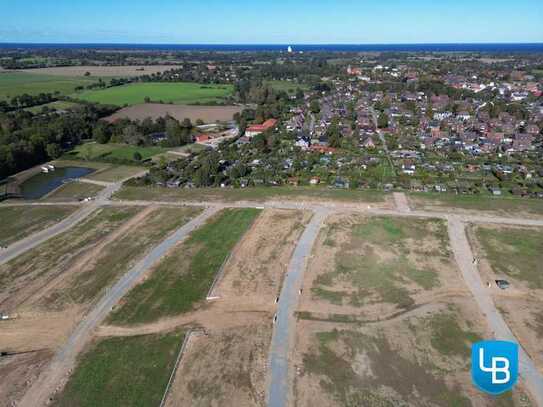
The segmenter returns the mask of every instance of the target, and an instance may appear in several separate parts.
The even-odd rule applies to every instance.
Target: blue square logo
[[[472,346],[472,366],[471,370],[473,382],[480,390],[493,395],[497,395],[503,393],[512,389],[518,380],[518,344],[513,342],[489,340],[475,343]]]

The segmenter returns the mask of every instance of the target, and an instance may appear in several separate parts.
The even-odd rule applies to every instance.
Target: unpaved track
[[[67,230],[87,218],[92,212],[98,208],[96,202],[83,207],[58,223],[50,227],[25,238],[14,243],[4,250],[0,252],[0,265],[8,262],[18,256],[35,247],[49,239]]]
[[[401,192],[394,192],[393,195],[397,210],[401,211],[402,212],[410,212],[410,209],[408,201],[406,196],[405,193]]]
[[[102,297],[76,328],[66,343],[55,356],[51,363],[41,374],[38,379],[20,401],[19,406],[25,406],[32,407],[44,405],[57,387],[69,373],[75,364],[76,357],[90,340],[95,329],[104,319],[113,307],[136,283],[141,276],[148,270],[176,244],[187,237],[189,233],[200,226],[211,216],[217,212],[217,208],[210,208],[183,226],[157,246],[122,277],[114,286],[107,290],[106,294]]]
[[[299,299],[299,293],[302,283],[307,260],[309,256],[320,229],[329,211],[321,209],[316,211],[300,238],[292,256],[279,300],[277,311],[277,320],[275,324],[269,356],[270,378],[268,393],[268,406],[273,407],[286,406],[292,389],[290,385],[292,373],[289,369],[289,355],[293,348],[295,339],[296,323],[295,313]]]
[[[458,216],[450,216],[448,224],[449,237],[456,261],[461,271],[463,277],[467,285],[474,297],[489,326],[494,333],[496,339],[518,342],[501,315],[498,311],[491,297],[490,292],[483,283],[479,274],[476,265],[472,263],[474,257],[466,234],[465,225]],[[519,372],[532,396],[537,406],[543,406],[543,376],[537,369],[533,362],[521,346],[520,348],[519,357]]]
[[[132,177],[130,177],[115,183],[108,183],[104,189],[98,193],[96,200],[84,206],[80,209],[58,223],[50,227],[25,238],[11,245],[6,249],[0,251],[0,265],[8,262],[14,258],[39,245],[49,239],[69,229],[83,220],[87,217],[100,206],[106,204],[114,193],[119,190],[123,182]],[[137,177],[146,174],[147,170],[135,175]],[[16,203],[8,206],[21,206],[25,203]],[[29,203],[26,205],[39,205],[43,203],[36,202],[34,203]],[[71,202],[72,206],[75,203]]]

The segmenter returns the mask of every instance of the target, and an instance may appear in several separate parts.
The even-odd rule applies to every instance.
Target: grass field
[[[345,190],[317,187],[293,187],[284,186],[280,187],[255,187],[240,189],[203,188],[195,189],[168,188],[154,187],[124,187],[114,196],[118,199],[136,200],[141,199],[174,201],[182,199],[191,200],[213,200],[236,201],[242,200],[259,201],[274,199],[302,200],[304,199],[335,200],[349,202],[374,203],[384,203],[385,196],[382,192],[370,190]]]
[[[418,209],[430,209],[456,208],[468,210],[487,211],[496,212],[510,216],[523,213],[534,215],[543,215],[543,200],[508,197],[496,197],[488,196],[444,194],[420,193],[414,193],[409,195],[410,201],[413,206]]]
[[[309,86],[290,81],[271,80],[265,82],[265,84],[272,87],[275,91],[284,91],[292,95],[295,94],[297,89],[299,88],[305,91],[309,89]]]
[[[69,380],[61,394],[55,397],[52,405],[60,407],[111,406],[158,406],[175,363],[176,357],[184,337],[184,333],[176,332],[173,333],[106,339],[92,345],[81,357],[74,373]]]
[[[70,152],[70,155],[80,159],[93,160],[104,158],[120,159],[125,160],[133,160],[134,153],[138,152],[142,157],[142,161],[152,157],[157,154],[164,153],[168,149],[160,147],[141,147],[125,144],[120,144],[110,143],[106,144],[92,143],[86,143],[76,147],[75,149]]]
[[[126,105],[132,105],[144,103],[145,97],[149,97],[152,101],[163,101],[167,103],[182,104],[186,104],[219,102],[227,96],[231,94],[233,89],[231,85],[203,85],[195,83],[158,83],[137,83],[100,90],[96,90],[86,91],[76,95],[77,98],[88,101],[121,106]]]
[[[98,185],[80,182],[71,182],[64,184],[41,199],[49,201],[77,201],[84,198],[96,196],[104,187]]]
[[[58,222],[72,213],[78,208],[74,206],[32,207],[28,206],[14,207],[0,207],[0,241],[0,245],[8,245]]]
[[[176,315],[191,310],[196,303],[204,299],[216,274],[232,249],[250,226],[258,215],[261,210],[251,209],[230,209],[224,210],[199,229],[192,233],[189,239],[182,245],[178,247],[165,258],[145,281],[133,289],[123,301],[123,305],[118,308],[111,314],[110,322],[116,324],[131,324],[149,322],[163,317]]]
[[[98,78],[76,78],[68,76],[58,76],[38,74],[18,72],[2,72],[0,75],[0,100],[24,94],[35,95],[42,93],[53,93],[58,92],[63,95],[68,95],[74,93],[77,86],[85,86],[97,82]]]
[[[128,178],[132,177],[141,172],[145,169],[143,167],[120,165],[113,165],[108,168],[104,170],[94,173],[90,174],[87,178],[94,180],[108,182],[116,182]]]
[[[525,282],[532,288],[539,289],[543,288],[543,272],[542,268],[543,260],[543,231],[538,229],[502,228],[499,230],[479,226],[475,228],[476,238],[481,244],[486,257],[494,271]]]

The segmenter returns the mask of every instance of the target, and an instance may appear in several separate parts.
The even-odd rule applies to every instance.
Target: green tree
[[[133,154],[133,159],[134,161],[138,161],[138,162],[142,160],[142,155],[137,151],[136,150]]]
[[[378,118],[378,123],[377,123],[379,128],[384,128],[388,127],[389,119],[387,114],[385,113],[381,113]]]
[[[319,113],[320,111],[320,105],[318,101],[318,100],[315,99],[310,102],[310,111],[315,114]]]

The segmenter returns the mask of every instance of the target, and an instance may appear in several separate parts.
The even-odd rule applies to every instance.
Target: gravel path
[[[518,342],[499,312],[496,308],[489,291],[483,283],[479,274],[476,266],[473,262],[474,257],[465,230],[465,224],[456,216],[450,216],[448,224],[449,237],[456,261],[460,269],[465,282],[472,293],[481,311],[485,317],[489,326],[495,334],[495,339]],[[522,347],[520,347],[519,362],[519,372],[527,388],[536,402],[536,406],[543,406],[543,377]]]
[[[299,299],[299,291],[301,287],[307,259],[309,256],[322,224],[326,217],[328,212],[323,209],[316,211],[300,238],[296,247],[289,265],[280,296],[277,309],[275,326],[269,355],[270,379],[268,394],[268,406],[273,407],[286,406],[291,391],[292,373],[289,369],[289,354],[292,350],[295,341],[296,323],[295,313]]]

